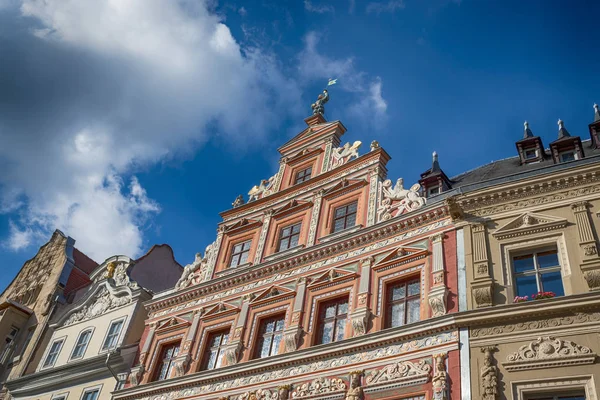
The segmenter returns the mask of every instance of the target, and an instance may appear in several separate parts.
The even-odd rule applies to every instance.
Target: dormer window
[[[528,160],[533,160],[538,158],[538,154],[537,149],[533,148],[534,149],[528,149],[524,150],[525,159]]]
[[[428,196],[434,196],[440,193],[439,185],[435,187],[429,188],[427,192]]]
[[[312,170],[312,166],[305,169],[301,170],[296,173],[295,178],[294,184],[298,184],[306,181],[310,179],[311,178]]]
[[[550,148],[554,163],[560,163],[578,160],[582,159],[584,156],[583,149],[580,138],[577,136],[571,136],[567,129],[566,129],[563,121],[559,119],[558,123],[559,127],[558,138],[550,144]]]
[[[574,152],[576,151],[566,151],[559,153],[560,162],[565,162],[577,160],[577,154]]]
[[[540,162],[544,160],[545,153],[543,144],[540,137],[534,135],[527,122],[525,120],[523,138],[515,143],[516,145],[521,164]]]

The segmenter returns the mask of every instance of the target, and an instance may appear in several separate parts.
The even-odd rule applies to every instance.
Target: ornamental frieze
[[[554,328],[594,322],[600,322],[600,312],[585,313],[581,312],[574,315],[536,320],[504,325],[471,329],[471,338],[480,338],[527,331],[533,331],[546,328]]]
[[[425,360],[421,360],[417,362],[403,361],[390,364],[381,369],[372,371],[366,375],[366,383],[367,387],[380,386],[388,386],[395,387],[419,384],[425,383],[429,381],[432,368],[430,364]]]
[[[445,219],[423,227],[407,231],[403,233],[360,248],[342,253],[334,257],[324,259],[315,263],[281,273],[276,274],[260,280],[244,285],[222,290],[193,301],[174,307],[156,312],[151,313],[150,317],[153,318],[176,312],[208,303],[256,289],[257,288],[283,282],[287,280],[334,263],[342,262],[348,259],[354,258],[381,248],[383,248],[416,236],[442,228],[450,224],[451,220]],[[150,304],[147,308],[151,311],[161,306]],[[174,297],[170,297],[167,301],[171,303],[178,300]],[[185,294],[183,300],[189,298],[189,294]]]
[[[299,399],[310,398],[319,396],[336,394],[345,392],[347,387],[346,383],[340,378],[327,378],[319,377],[310,382],[294,385],[295,388],[292,392],[292,399]]]

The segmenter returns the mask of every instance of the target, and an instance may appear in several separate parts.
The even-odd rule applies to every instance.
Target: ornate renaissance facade
[[[370,398],[435,399],[460,398],[458,330],[451,315],[457,311],[457,236],[446,205],[442,200],[428,203],[417,184],[406,190],[401,179],[393,183],[387,179],[386,165],[390,157],[374,140],[366,153],[359,156],[360,142],[340,144],[346,129],[340,121],[327,122],[322,116],[322,104],[313,106],[315,114],[305,120],[307,128],[278,149],[281,156],[279,171],[250,190],[248,203],[238,196],[231,209],[223,212],[215,241],[186,268],[175,288],[158,294],[146,304],[149,315],[140,345],[140,354],[125,388],[114,392],[114,399],[247,399]]]

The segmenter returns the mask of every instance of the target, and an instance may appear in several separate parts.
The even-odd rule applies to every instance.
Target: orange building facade
[[[215,241],[186,268],[175,288],[155,295],[146,305],[149,315],[139,349],[139,358],[124,388],[114,393],[116,400],[235,399],[292,399],[325,398],[374,399],[461,399],[459,333],[452,314],[458,311],[458,253],[462,252],[462,231],[458,235],[450,216],[449,204],[442,201],[428,203],[417,184],[405,190],[402,180],[388,181],[386,165],[391,157],[374,141],[364,154],[359,155],[360,142],[340,144],[346,129],[340,121],[327,122],[319,112],[305,120],[307,128],[280,148],[281,159],[278,173],[251,189],[248,203],[239,197],[230,210],[223,212]]]

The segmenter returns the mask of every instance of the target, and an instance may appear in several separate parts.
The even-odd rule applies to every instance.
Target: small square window
[[[277,251],[281,251],[289,249],[298,246],[301,228],[301,222],[281,229],[280,234],[279,242]]]
[[[298,184],[306,181],[310,179],[311,178],[312,170],[312,166],[311,166],[296,173],[295,178],[294,184]]]
[[[559,154],[559,157],[561,162],[565,162],[577,160],[577,156],[575,152],[573,151],[567,151]]]
[[[530,297],[539,292],[552,292],[557,296],[564,296],[564,290],[562,282],[561,267],[559,261],[557,249],[533,252],[512,257],[514,275],[516,292],[517,296],[522,297],[526,296]]]
[[[433,196],[439,194],[440,192],[439,186],[434,186],[436,187],[429,188],[428,191],[428,196]]]
[[[534,148],[530,149],[526,149],[524,152],[526,161],[527,160],[531,160],[537,158],[537,150]]]
[[[112,349],[116,347],[118,340],[124,321],[125,320],[120,320],[112,322],[109,328],[108,333],[103,344],[102,349],[103,351]]]
[[[251,244],[251,241],[244,241],[246,242],[239,243],[234,245],[232,251],[229,267],[232,268],[244,264],[248,261]]]
[[[334,210],[333,232],[336,232],[356,226],[357,205],[356,201],[349,204],[339,207]]]
[[[99,393],[99,389],[93,389],[95,390],[91,390],[85,391],[81,399],[82,400],[97,400]]]

